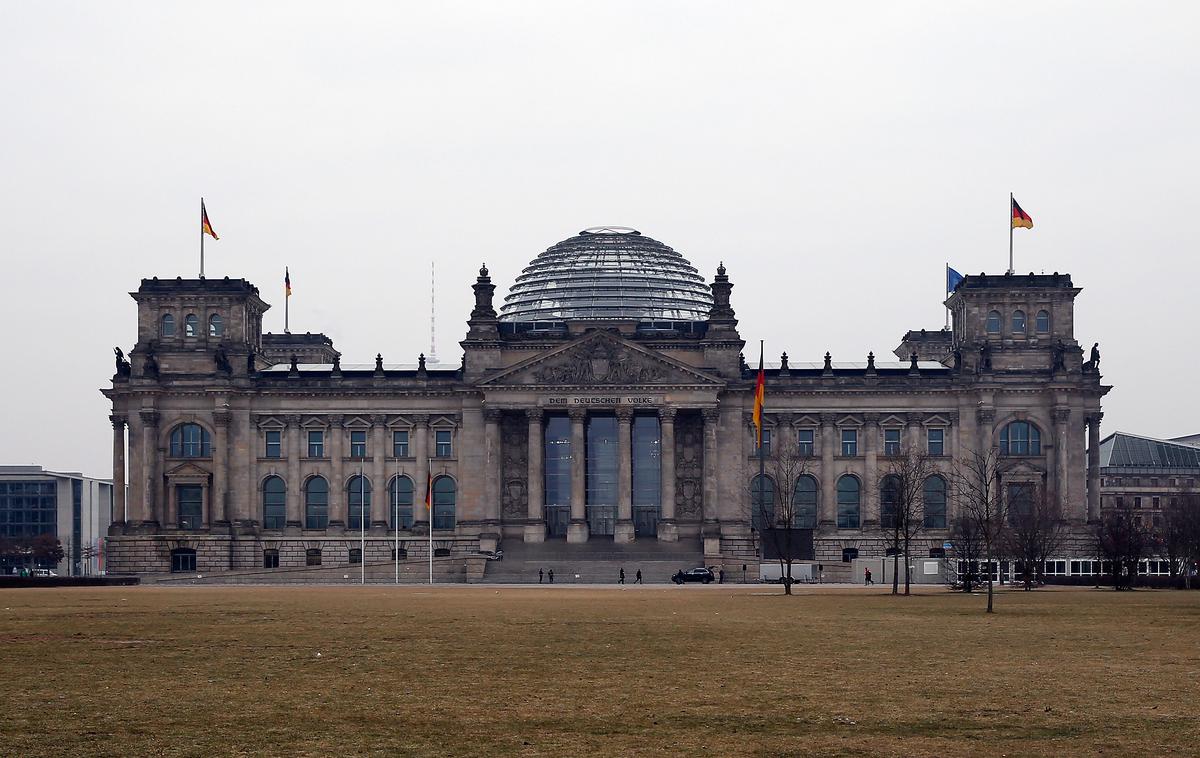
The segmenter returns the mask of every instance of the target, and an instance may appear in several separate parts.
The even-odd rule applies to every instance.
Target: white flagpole
[[[365,507],[365,481],[363,467],[360,461],[360,505],[359,503],[360,517],[360,584],[365,585],[365,524],[366,520]]]
[[[432,510],[434,506],[432,492],[432,458],[427,459],[428,467],[427,483],[428,489],[427,495],[429,508],[428,513],[428,519],[429,547],[428,551],[429,557],[429,583],[431,586],[434,582],[433,565],[434,549],[433,544],[433,521]]]
[[[946,290],[946,295],[949,296],[949,271],[948,260],[945,264],[945,273],[944,286]],[[950,312],[948,306],[945,309],[945,328],[949,329],[949,318]]]

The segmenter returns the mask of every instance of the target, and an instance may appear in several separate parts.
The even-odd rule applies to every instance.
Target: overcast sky
[[[522,267],[548,246],[594,224],[628,225],[677,249],[710,279],[721,259],[728,266],[742,336],[798,361],[889,356],[906,329],[941,327],[944,262],[967,274],[1006,270],[1010,190],[1036,221],[1034,230],[1016,230],[1016,270],[1069,272],[1077,285],[1076,339],[1101,344],[1107,395],[1103,428],[1169,437],[1198,431],[1195,283],[1200,280],[1200,4],[1172,3],[481,2],[477,3],[35,3],[6,1],[0,31],[0,306],[7,331],[0,380],[0,460],[111,476],[111,430],[101,389],[112,375],[112,346],[131,347],[136,338],[133,291],[142,277],[196,276],[200,195],[221,240],[206,245],[208,276],[246,277],[272,305],[265,329],[283,330],[283,266],[292,269],[292,331],[324,331],[347,362],[410,361],[429,348],[429,261],[437,260],[437,352],[456,363],[476,269],[486,260],[502,296]]]

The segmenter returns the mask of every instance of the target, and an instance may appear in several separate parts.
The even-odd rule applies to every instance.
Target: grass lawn
[[[381,587],[150,587],[0,591],[0,755],[54,755],[617,755],[1196,755],[1200,750],[1200,594],[1163,591],[1116,593],[1086,589],[1001,592],[993,616],[983,614],[985,598],[929,589],[906,599],[867,589],[801,588],[789,599],[773,588],[713,586],[609,588]]]

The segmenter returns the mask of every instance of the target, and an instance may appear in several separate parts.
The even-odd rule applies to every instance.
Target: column
[[[229,525],[230,519],[227,510],[227,484],[229,464],[229,429],[232,418],[230,411],[226,409],[213,411],[213,420],[215,435],[213,442],[214,446],[212,453],[213,468],[212,487],[208,494],[208,523],[210,527],[218,525]]]
[[[674,425],[677,412],[675,408],[662,408],[660,412],[660,455],[661,489],[661,512],[657,532],[657,540],[669,542],[678,541],[678,528],[675,521],[675,488],[676,484],[675,461],[675,430]]]
[[[545,541],[546,531],[544,508],[544,480],[543,461],[544,451],[543,428],[543,411],[539,408],[531,408],[526,411],[528,425],[527,482],[527,522],[524,528],[523,541],[529,543]]]
[[[113,428],[113,505],[112,522],[124,524],[127,520],[126,505],[125,466],[125,428],[127,420],[125,414],[114,414],[109,417]]]
[[[631,436],[633,415],[632,410],[620,407],[617,411],[618,428],[617,517],[614,532],[614,543],[632,543],[636,537],[632,517],[632,443]]]
[[[1068,425],[1070,418],[1070,409],[1065,407],[1056,407],[1052,409],[1053,429],[1053,444],[1045,445],[1047,457],[1046,497],[1058,503],[1063,518],[1071,518],[1068,502],[1069,494],[1069,457],[1067,453],[1068,439]]]
[[[484,501],[481,514],[485,525],[489,525],[495,528],[499,526],[501,491],[500,487],[502,454],[501,425],[502,411],[494,408],[485,408],[483,412],[484,420],[484,485],[483,489]]]
[[[370,450],[372,456],[371,479],[372,491],[371,495],[370,524],[371,529],[376,532],[387,532],[391,510],[387,484],[386,463],[388,444],[386,436],[387,428],[387,416],[383,414],[372,415],[372,435]]]
[[[978,408],[976,412],[977,430],[979,450],[979,454],[986,457],[992,452],[995,446],[993,439],[995,413],[994,409],[988,408]]]
[[[303,502],[300,463],[303,431],[300,426],[301,416],[295,414],[286,416],[287,425],[286,432],[288,447],[286,469],[287,473],[286,490],[286,527],[290,530],[302,528],[303,524]]]
[[[157,494],[161,486],[158,474],[159,451],[157,445],[158,427],[160,416],[158,412],[152,408],[144,408],[138,413],[142,423],[142,449],[141,453],[142,467],[141,475],[143,488],[142,509],[143,523],[148,526],[158,526],[161,518],[156,504],[159,499]]]
[[[710,531],[709,527],[715,527],[718,521],[717,510],[718,485],[717,480],[717,435],[720,412],[715,407],[702,410],[703,422],[703,493],[702,510],[706,533]],[[715,534],[717,529],[713,528],[711,531]]]
[[[429,416],[424,414],[413,415],[412,440],[416,469],[414,477],[413,531],[417,532],[428,528],[430,523],[430,515],[425,507],[430,461],[428,441],[429,431]]]
[[[570,543],[581,543],[587,541],[589,534],[588,524],[586,518],[586,464],[585,431],[586,411],[582,409],[571,409],[568,414],[570,419],[571,431],[571,517],[566,540]]]
[[[1100,517],[1100,424],[1103,414],[1099,410],[1088,417],[1087,422],[1088,443],[1087,454],[1087,516],[1088,522],[1097,522]]]
[[[820,415],[821,431],[821,497],[819,505],[819,513],[818,528],[832,528],[836,526],[836,487],[834,469],[834,456],[837,443],[836,436],[836,418],[834,414],[824,412]]]
[[[878,425],[879,413],[865,413],[864,418],[864,475],[862,501],[864,508],[862,525],[863,529],[874,529],[880,525],[880,511],[878,461],[880,430]]]
[[[348,502],[344,469],[345,441],[344,415],[333,415],[329,417],[328,436],[329,454],[331,458],[331,480],[329,484],[329,516],[328,529],[344,530],[348,522]]]

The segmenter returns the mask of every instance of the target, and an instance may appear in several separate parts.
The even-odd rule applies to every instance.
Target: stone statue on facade
[[[145,354],[143,368],[143,374],[148,377],[153,378],[158,378],[159,374],[159,366],[154,351],[154,346],[151,342],[147,347]]]
[[[1100,363],[1100,352],[1098,348],[1098,341],[1091,347],[1090,359],[1093,369],[1098,370]]]
[[[992,367],[992,349],[990,343],[985,342],[980,349],[980,371],[990,371]]]
[[[219,345],[216,350],[214,356],[214,360],[217,371],[228,375],[232,374],[232,367],[230,363],[228,355],[223,345]]]
[[[1065,372],[1065,355],[1066,349],[1063,341],[1060,339],[1056,341],[1053,353],[1051,371],[1052,374],[1061,372]]]
[[[125,357],[123,351],[118,347],[114,347],[116,370],[116,376],[122,378],[128,378],[131,374],[131,364]]]

